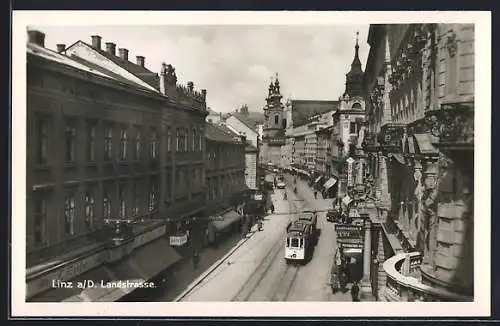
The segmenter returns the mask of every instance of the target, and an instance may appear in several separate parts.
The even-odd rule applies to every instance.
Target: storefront
[[[241,231],[244,222],[241,214],[233,210],[230,210],[218,216],[211,217],[208,227],[208,243],[216,245],[222,241],[228,236],[232,233]]]
[[[363,262],[364,244],[363,227],[350,224],[336,224],[335,227],[340,256],[344,263],[345,271],[348,277],[349,282],[360,281],[363,276]]]

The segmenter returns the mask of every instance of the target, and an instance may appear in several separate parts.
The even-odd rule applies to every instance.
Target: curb
[[[253,236],[256,232],[258,231],[254,230],[249,232],[250,235],[248,235],[244,238],[239,241],[232,249],[212,265],[192,282],[188,286],[181,294],[174,298],[173,302],[179,302],[185,297],[197,286],[204,281],[206,277],[207,277],[216,269],[220,266],[237,250]]]

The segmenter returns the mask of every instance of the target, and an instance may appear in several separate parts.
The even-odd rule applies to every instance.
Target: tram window
[[[291,241],[291,246],[294,247],[299,247],[299,239],[295,238],[292,238]]]
[[[304,244],[304,239],[300,239],[300,247],[303,248]]]
[[[290,247],[290,238],[287,238],[286,241],[286,246],[289,247]]]

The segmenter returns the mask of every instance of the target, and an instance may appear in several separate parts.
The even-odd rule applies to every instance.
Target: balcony
[[[461,295],[445,290],[431,287],[422,283],[420,279],[420,266],[422,262],[422,255],[418,252],[404,253],[397,254],[384,262],[383,267],[387,279],[384,297],[385,301],[396,302],[415,302],[419,301],[430,302],[471,302],[474,298]]]
[[[441,109],[426,112],[426,116],[425,121],[433,136],[439,137],[439,142],[434,144],[436,147],[450,150],[470,150],[474,148],[474,102],[462,102],[460,103],[450,103],[442,104]]]
[[[401,152],[401,141],[403,134],[403,128],[407,125],[398,123],[389,123],[381,127],[381,132],[378,134],[377,141],[380,145],[380,149],[388,153],[397,153]]]

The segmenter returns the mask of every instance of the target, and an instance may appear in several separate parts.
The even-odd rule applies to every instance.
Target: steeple
[[[356,32],[356,38],[355,51],[354,58],[351,64],[351,70],[347,73],[346,78],[346,87],[345,94],[347,94],[351,97],[356,96],[363,96],[363,76],[364,74],[362,68],[361,62],[359,58],[359,43],[358,45],[359,32]]]
[[[359,36],[359,30],[358,32],[357,30],[356,35],[355,53],[353,61],[351,65],[351,72],[354,71],[362,71],[361,64],[359,57],[359,46],[358,42]]]
[[[276,75],[274,87],[275,93],[278,95],[280,95],[280,86],[278,77],[278,73],[276,73]]]

